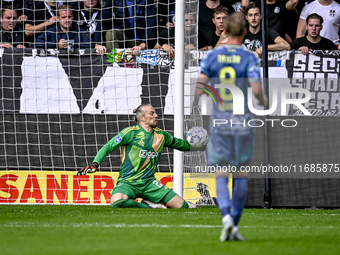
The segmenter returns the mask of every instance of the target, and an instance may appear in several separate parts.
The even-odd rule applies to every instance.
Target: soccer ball
[[[204,147],[207,145],[209,138],[209,134],[203,127],[197,126],[190,129],[187,134],[187,140],[192,147],[196,149],[199,149]]]

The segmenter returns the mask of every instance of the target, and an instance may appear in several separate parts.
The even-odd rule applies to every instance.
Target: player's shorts
[[[237,116],[222,114],[221,115],[215,114],[215,116],[211,118],[210,129],[210,138],[207,147],[207,162],[209,166],[235,166],[238,170],[241,166],[245,166],[249,165],[252,159],[254,139],[255,135],[255,129],[246,125],[247,121],[252,118],[252,115],[248,114],[241,116]],[[231,126],[231,120],[235,123]],[[212,118],[215,118],[215,123],[213,122]],[[221,120],[218,122],[216,120],[217,119]],[[216,124],[217,123],[223,123],[224,124]]]
[[[111,195],[118,193],[122,193],[128,196],[130,199],[143,198],[150,200],[152,202],[157,203],[161,202],[165,204],[173,198],[177,194],[168,187],[164,185],[155,178],[152,179],[145,180],[134,183],[126,182],[119,182],[113,190]]]
[[[227,135],[210,135],[210,140],[207,147],[207,164],[210,166],[234,166],[238,169],[242,166],[248,166],[252,159],[254,139],[254,134],[229,134]]]

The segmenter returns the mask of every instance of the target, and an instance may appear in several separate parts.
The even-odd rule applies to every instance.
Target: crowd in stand
[[[309,50],[335,50],[340,49],[339,39],[340,23],[340,4],[333,0],[316,0],[312,1],[286,0],[266,0],[266,14],[268,27],[267,34],[268,51],[295,49],[293,50],[299,50],[304,54],[308,54]],[[211,31],[214,31],[212,35],[215,40],[208,40],[207,48],[215,48],[228,42],[228,36],[223,30],[223,24],[216,22],[216,18],[220,15],[225,15],[225,11],[222,11],[222,5],[227,11],[226,16],[235,11],[243,12],[248,25],[244,43],[246,47],[261,56],[262,50],[261,4],[257,1],[242,0],[241,2],[224,0],[208,0],[200,2],[199,10],[199,36],[211,35]],[[211,11],[212,20],[209,20],[206,14]]]
[[[72,2],[24,0],[1,0],[1,35],[0,48],[42,48],[67,49],[70,53],[75,48],[95,48],[98,53],[102,55],[110,49],[117,48],[121,49],[128,48],[137,55],[144,49],[164,49],[174,59],[175,35],[175,0],[108,0],[104,3],[100,0],[76,1]],[[310,49],[327,50],[333,50],[340,49],[339,39],[340,19],[340,4],[334,0],[266,0],[267,4],[266,13],[268,24],[267,38],[268,50],[283,50],[294,49],[298,50],[307,55]],[[260,3],[249,0],[197,0],[198,8],[187,8],[185,18],[185,51],[188,52],[192,49],[212,49],[228,43],[228,35],[224,32],[223,19],[232,12],[243,12],[248,25],[244,45],[261,56],[262,50],[261,8]]]

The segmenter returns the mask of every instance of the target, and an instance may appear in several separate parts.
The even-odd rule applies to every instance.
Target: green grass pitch
[[[219,236],[221,228],[221,217],[217,207],[203,207],[196,209],[174,209],[170,210],[152,209],[113,209],[109,206],[63,205],[0,205],[0,255],[15,254],[73,254],[117,254],[121,255],[130,254],[214,254],[262,254],[297,254],[301,255],[324,254],[340,254],[340,210],[250,209],[246,209],[240,223],[241,233],[247,238],[247,242],[219,242]]]

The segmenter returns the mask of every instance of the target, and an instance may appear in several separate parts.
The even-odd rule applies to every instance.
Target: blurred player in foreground
[[[153,106],[149,104],[143,104],[134,110],[135,116],[135,120],[138,125],[126,128],[121,131],[99,150],[91,166],[85,167],[78,171],[78,176],[80,176],[95,172],[100,164],[109,153],[122,146],[123,150],[122,162],[119,175],[116,186],[112,192],[110,201],[112,208],[159,208],[166,209],[166,207],[173,208],[197,208],[194,204],[186,201],[169,188],[158,181],[154,176],[163,148],[168,147],[184,151],[190,150],[190,145],[188,141],[176,138],[164,130],[157,128],[157,115]],[[136,198],[144,198],[141,204],[135,201]]]
[[[260,71],[256,55],[248,50],[242,45],[246,30],[246,22],[242,13],[233,13],[225,18],[224,25],[229,38],[227,45],[214,50],[208,53],[206,57],[201,63],[201,71],[199,75],[197,84],[196,95],[200,96],[203,92],[202,87],[211,79],[211,86],[215,88],[223,101],[223,104],[214,105],[213,111],[210,122],[210,140],[207,147],[208,166],[233,166],[239,170],[241,166],[249,165],[252,157],[252,150],[254,138],[254,129],[246,125],[253,116],[249,110],[247,104],[247,100],[244,100],[244,115],[233,115],[233,98],[229,91],[225,88],[219,88],[218,84],[228,84],[236,86],[243,92],[244,98],[247,98],[248,88],[250,86],[254,95],[258,100],[260,105],[267,105],[267,99],[262,90],[260,76]],[[233,188],[232,201],[230,199],[228,184],[228,171],[216,172],[216,188],[218,205],[222,214],[223,229],[220,237],[220,241],[235,240],[245,240],[238,230],[238,225],[246,200],[248,188],[248,182],[246,174],[239,171],[233,174],[234,182]],[[237,124],[231,125],[232,121]],[[223,124],[219,124],[222,120]]]

